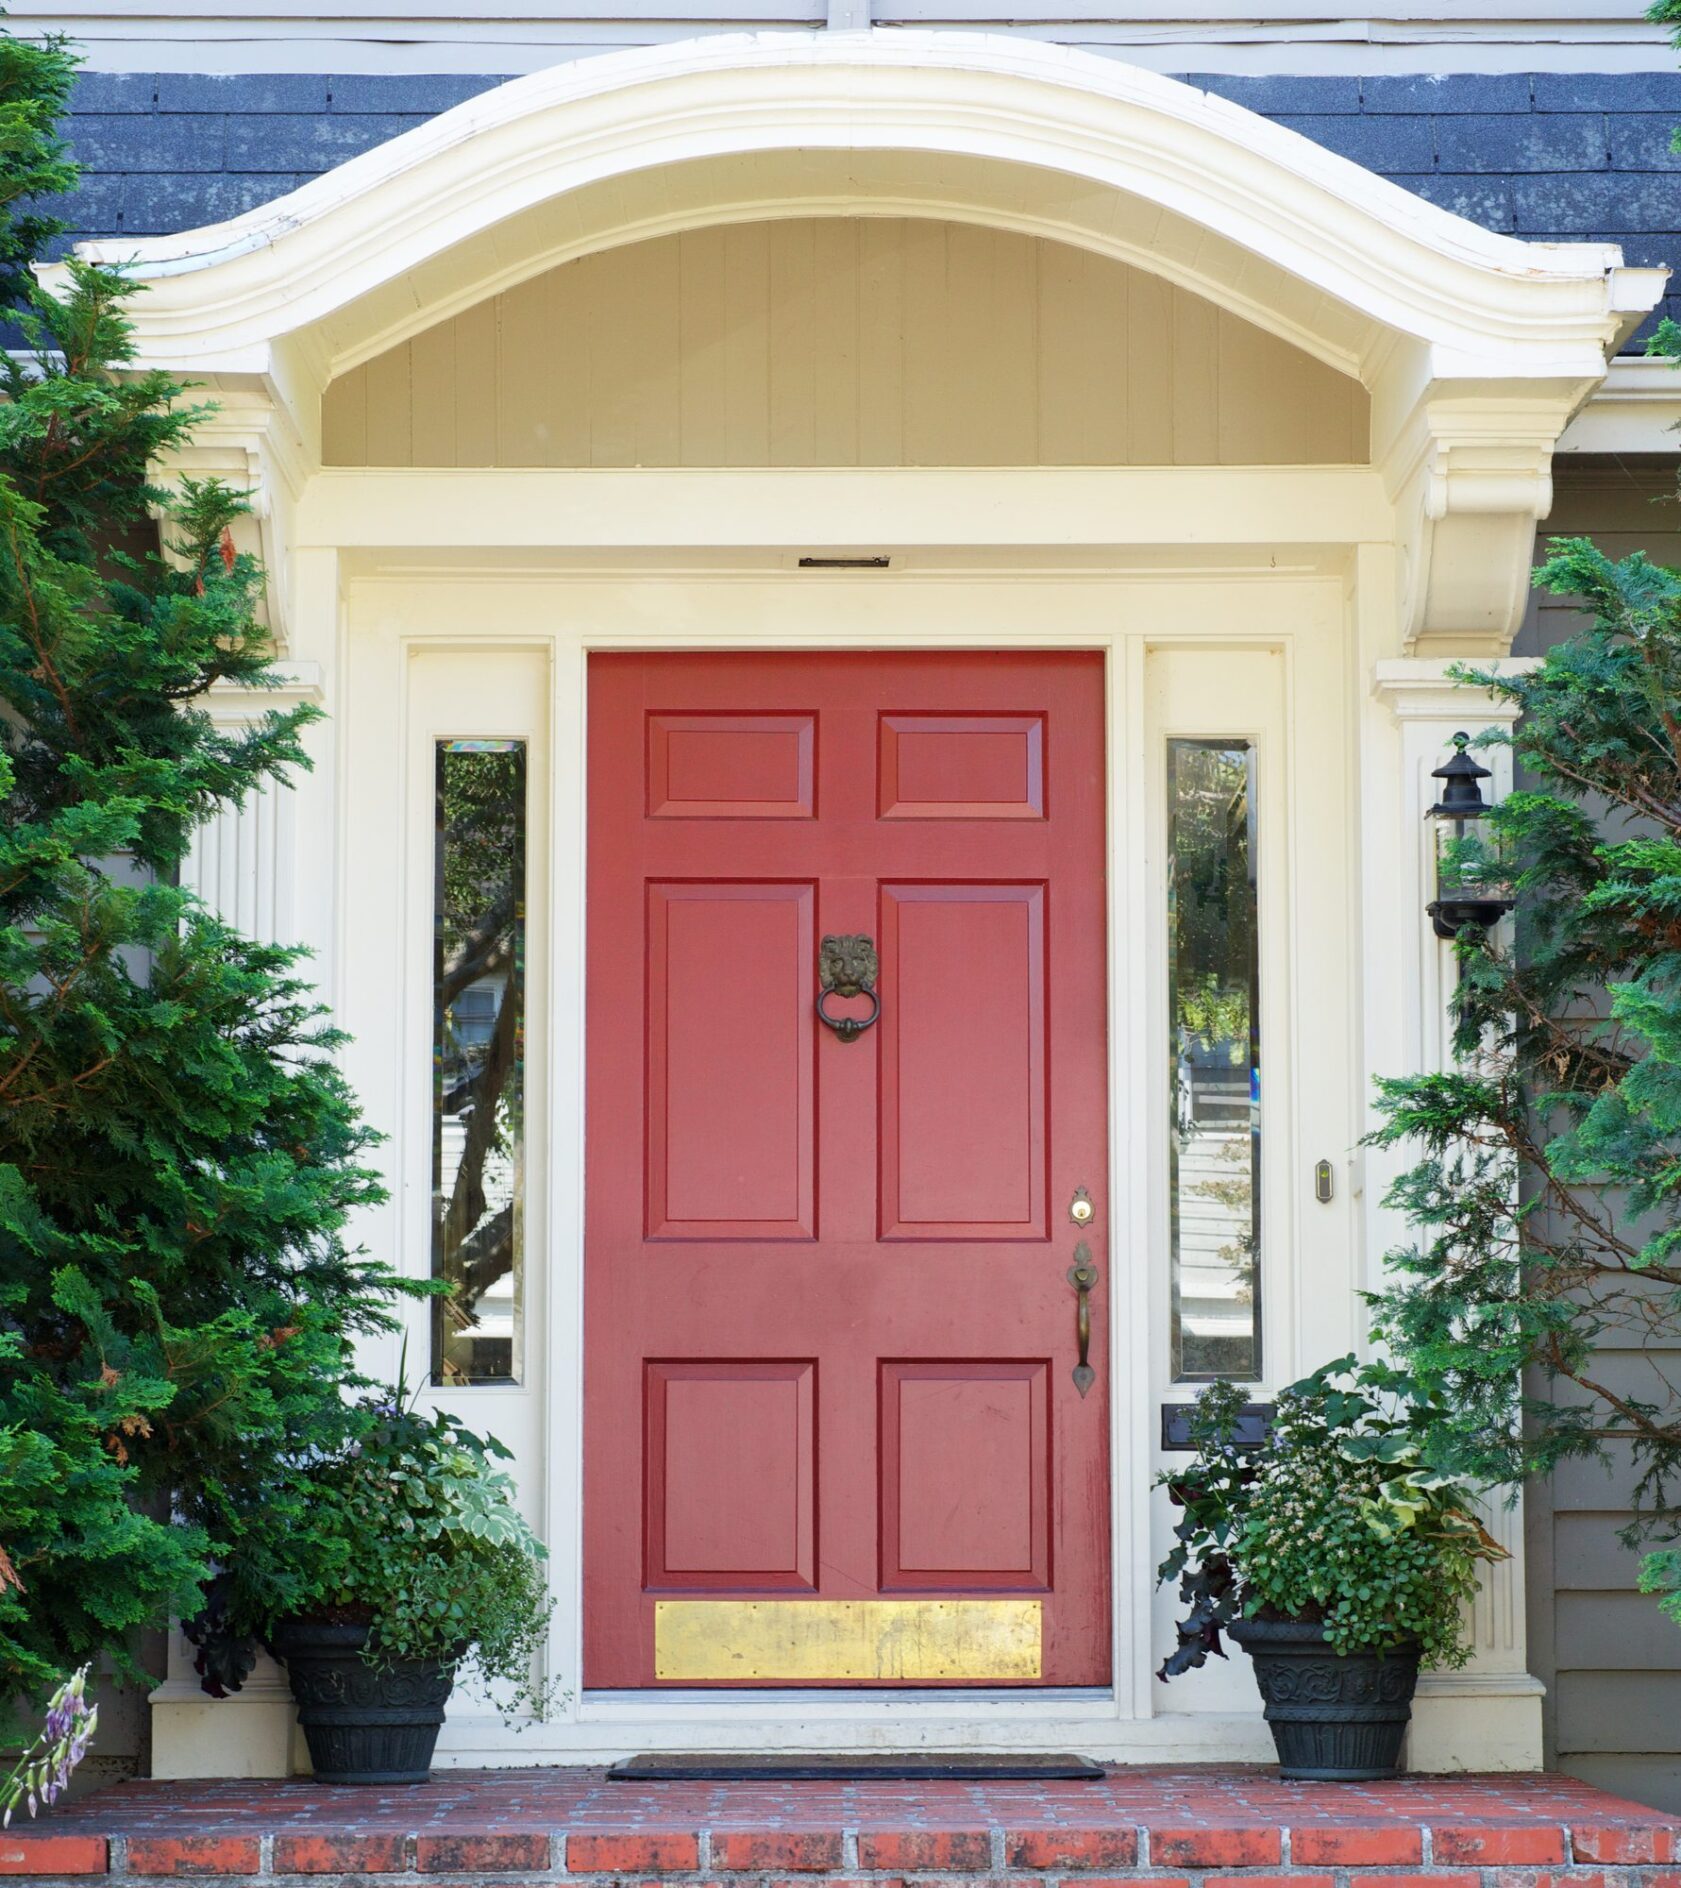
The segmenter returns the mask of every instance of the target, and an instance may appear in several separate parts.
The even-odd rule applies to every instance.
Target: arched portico
[[[973,36],[880,32],[696,41],[573,62],[507,84],[239,219],[124,250],[158,294],[143,323],[152,347],[219,365],[332,315],[496,228],[499,264],[476,279],[480,294],[595,246],[704,222],[822,205],[835,215],[880,212],[1004,219],[1123,257],[1251,311],[1262,324],[1357,360],[1367,351],[1332,310],[1304,304],[1303,287],[1344,305],[1347,313],[1462,356],[1566,373],[1606,346],[1642,291],[1610,283],[1621,258],[1605,247],[1527,245],[1484,231],[1229,103],[1125,64],[1059,48]],[[597,189],[662,172],[661,208]],[[567,217],[537,214],[571,198]],[[1250,259],[1241,272],[1226,266],[1234,250]]]
[[[930,217],[992,224],[1096,250],[1184,286],[1363,381],[1373,396],[1372,460],[1403,523],[1401,606],[1406,640],[1495,649],[1515,629],[1532,521],[1548,507],[1550,447],[1657,294],[1661,271],[1625,269],[1610,246],[1529,244],[1485,231],[1228,102],[1124,64],[1059,48],[972,36],[877,30],[864,34],[700,40],[574,62],[506,84],[236,220],[164,239],[89,244],[88,254],[129,266],[151,291],[137,309],[141,361],[213,375],[229,393],[249,387],[276,408],[273,447],[297,476],[319,462],[320,392],[335,375],[473,303],[585,253],[704,225],[799,215]]]
[[[1108,1754],[1255,1755],[1260,1727],[1241,1684],[1164,1702],[1152,1682],[1150,1481],[1163,1405],[1189,1394],[1166,1363],[1165,1183],[1164,742],[1225,736],[1260,759],[1263,1016],[1269,1049],[1265,1261],[1271,1354],[1262,1389],[1360,1338],[1357,1296],[1389,1234],[1355,1149],[1369,1077],[1438,1058],[1441,951],[1422,934],[1421,790],[1438,745],[1468,711],[1440,675],[1443,656],[1503,656],[1520,617],[1554,443],[1662,282],[1605,247],[1527,245],[1482,231],[1227,103],[1111,61],[1010,40],[885,32],[699,41],[573,63],[506,85],[246,216],[205,231],[93,251],[137,271],[140,359],[204,380],[222,407],[183,466],[249,480],[295,685],[332,709],[316,776],[243,830],[211,835],[199,864],[207,895],[255,873],[274,930],[314,945],[328,992],[355,1040],[350,1073],[390,1143],[394,1201],[367,1236],[423,1269],[428,1197],[429,755],[439,730],[517,738],[531,755],[531,1126],[523,1382],[478,1392],[527,1465],[526,1495],[554,1547],[560,1668],[575,1672],[583,1615],[579,1453],[583,1270],[585,672],[610,650],[1091,649],[1106,654],[1112,1321],[1115,1384],[1110,1532],[1116,1599],[1110,1682],[1057,1701],[768,1697],[748,1715],[692,1694],[579,1695],[559,1722],[510,1745],[468,1713],[446,1745],[461,1762],[784,1737],[834,1743],[1017,1741],[1086,1742]],[[1264,335],[1360,391],[1361,450],[1322,464],[1178,451],[1157,461],[925,462],[534,458],[323,453],[323,399],[386,362],[414,402],[444,397],[430,348],[447,327],[615,252],[628,308],[647,280],[634,261],[697,232],[844,221],[1005,232],[1098,257]],[[1526,1764],[1538,1748],[1516,1572],[1492,1584],[1472,1678],[1437,1687],[1420,1712],[1422,1758]],[[228,1722],[180,1677],[159,1704],[165,1765],[215,1764]],[[267,1723],[272,1765],[286,1716],[259,1688],[240,1723]],[[536,302],[510,374],[555,344]],[[1308,1178],[1322,1158],[1341,1176],[1327,1202]],[[675,325],[678,367],[702,345]]]

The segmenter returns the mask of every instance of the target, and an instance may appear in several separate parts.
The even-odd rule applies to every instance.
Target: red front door
[[[1096,654],[862,653],[597,655],[590,664],[585,1442],[585,1684],[1103,1684],[1110,1676],[1103,666]],[[834,1021],[880,1019],[850,1040],[817,1016],[823,939],[867,937],[879,963],[873,997],[842,994],[861,947],[851,944],[824,1009]],[[1068,1276],[1082,1241],[1090,1255],[1089,1380],[1077,1386],[1079,1292]]]

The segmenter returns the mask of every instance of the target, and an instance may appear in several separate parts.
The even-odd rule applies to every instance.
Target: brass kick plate
[[[942,1600],[920,1599],[864,1601],[657,1601],[655,1607],[655,1673],[659,1680],[888,1681],[923,1683],[934,1681],[1035,1680],[1041,1676],[1041,1600]]]

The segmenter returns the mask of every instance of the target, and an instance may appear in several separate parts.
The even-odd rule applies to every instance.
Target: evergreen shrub
[[[1593,620],[1524,674],[1461,673],[1519,710],[1512,744],[1523,783],[1486,817],[1517,871],[1515,943],[1468,927],[1459,937],[1453,1068],[1380,1084],[1376,1145],[1411,1157],[1387,1196],[1408,1220],[1412,1240],[1388,1259],[1392,1282],[1372,1298],[1375,1332],[1393,1358],[1433,1396],[1432,1459],[1483,1484],[1515,1484],[1571,1458],[1598,1458],[1627,1471],[1635,1506],[1623,1540],[1645,1550],[1641,1583],[1681,1623],[1681,1389],[1673,1370],[1681,1339],[1681,576],[1638,555],[1613,561],[1586,539],[1555,540],[1537,579],[1544,589],[1583,601]]]
[[[390,1323],[395,1277],[345,1241],[347,1216],[381,1197],[368,1129],[334,1063],[340,1039],[325,1021],[296,951],[243,937],[204,908],[179,880],[193,835],[209,819],[302,768],[312,707],[277,708],[238,728],[215,724],[204,703],[218,683],[259,690],[272,679],[259,564],[235,546],[242,498],[213,481],[158,490],[149,469],[188,439],[203,412],[169,376],[135,369],[125,305],[135,288],[114,271],[72,263],[62,300],[41,291],[27,271],[59,227],[35,206],[75,178],[54,133],[75,68],[62,46],[0,37],[0,282],[26,346],[0,364],[0,1709],[40,1702],[73,1670],[95,1660],[140,1677],[139,1631],[200,1612],[211,1584],[284,1577],[281,1548],[311,1525],[305,1483],[273,1468],[343,1444],[351,1338]],[[251,1655],[228,1640],[218,1676],[237,1683]]]

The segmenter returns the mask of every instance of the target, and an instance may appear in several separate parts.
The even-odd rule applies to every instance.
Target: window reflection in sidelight
[[[1261,1372],[1260,1235],[1260,1085],[1254,749],[1240,740],[1173,739],[1167,743],[1169,984],[1171,1055],[1170,1186],[1174,1379],[1258,1378]]]
[[[522,1371],[525,876],[526,872],[526,753],[523,741],[459,740],[437,743],[434,895],[433,1107],[432,1111],[433,1277],[449,1281],[453,1291],[433,1302],[432,1376],[435,1383],[517,1383]]]

